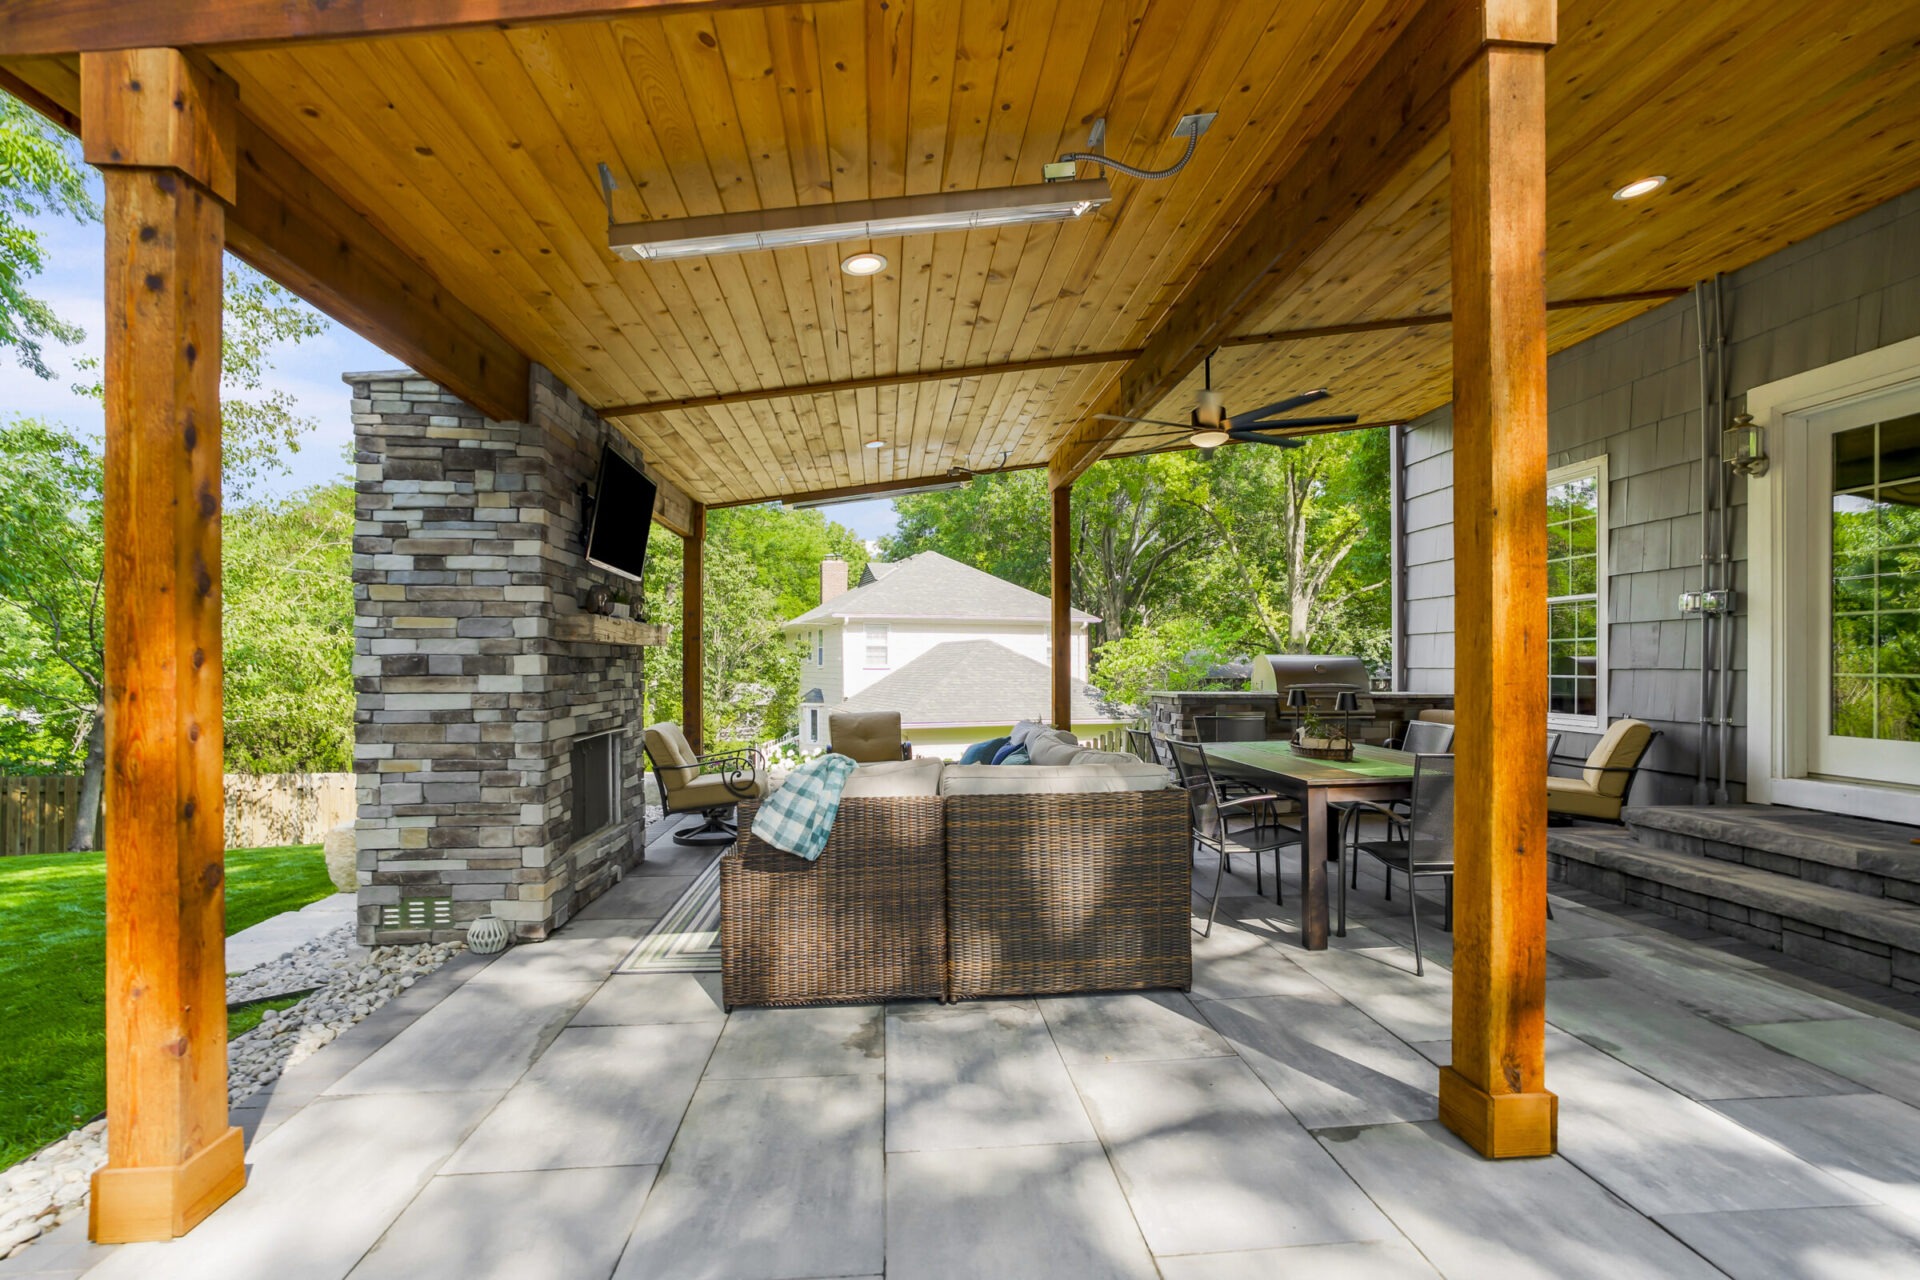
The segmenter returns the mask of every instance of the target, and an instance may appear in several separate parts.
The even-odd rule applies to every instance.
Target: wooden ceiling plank
[[[268,45],[327,40],[363,40],[370,37],[506,25],[593,21],[621,15],[720,10],[781,3],[785,0],[407,0],[406,4],[372,0],[196,0],[192,3],[127,3],[123,0],[11,0],[0,12],[0,57],[73,54],[79,52],[152,47],[182,48]]]
[[[1103,401],[1122,413],[1135,413],[1155,403],[1284,278],[1301,269],[1333,230],[1351,218],[1390,177],[1401,170],[1445,123],[1445,90],[1480,40],[1471,4],[1424,6],[1348,97],[1275,188],[1274,198],[1202,270],[1147,344],[1148,353],[1129,365]],[[1055,487],[1069,483],[1094,461],[1116,432],[1113,425],[1091,417],[1074,431],[1056,454],[1048,479]]]

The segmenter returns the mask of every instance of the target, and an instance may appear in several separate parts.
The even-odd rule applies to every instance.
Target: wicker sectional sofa
[[[729,1007],[863,1002],[897,998],[957,999],[1129,989],[1186,988],[1191,984],[1189,834],[1186,796],[1140,762],[990,769],[916,761],[907,766],[863,766],[849,786],[825,852],[812,864],[767,846],[750,834],[756,805],[742,805],[739,845],[723,859],[721,923],[724,1001]],[[888,775],[916,774],[890,785]],[[928,795],[928,772],[939,780]]]

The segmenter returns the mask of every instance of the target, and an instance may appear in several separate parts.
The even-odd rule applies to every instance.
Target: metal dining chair
[[[1415,755],[1447,754],[1451,752],[1455,731],[1454,724],[1415,720],[1407,723],[1399,749]],[[1343,848],[1351,841],[1347,833],[1350,826],[1356,831],[1363,814],[1360,807],[1364,802],[1340,801],[1329,805],[1329,809],[1338,815],[1336,820],[1342,824],[1343,838],[1336,844]],[[1394,811],[1403,823],[1407,815],[1409,802],[1404,800],[1387,802],[1385,807]],[[1349,883],[1357,888],[1357,859],[1351,862],[1347,870]],[[1370,808],[1382,807],[1374,804]]]
[[[1252,828],[1230,829],[1228,818],[1233,811],[1253,813],[1264,804],[1271,812],[1278,795],[1258,795],[1226,800],[1221,797],[1202,744],[1170,740],[1168,744],[1189,800],[1193,850],[1210,849],[1216,856],[1216,874],[1205,928],[1199,931],[1202,937],[1210,936],[1232,851],[1251,855],[1256,869],[1257,892],[1261,854],[1270,853],[1275,857],[1276,899],[1280,897],[1279,849],[1301,843],[1300,830],[1274,821],[1269,825],[1256,823]]]
[[[1445,929],[1452,930],[1454,857],[1454,758],[1450,755],[1416,756],[1410,814],[1405,820],[1385,806],[1355,802],[1376,809],[1389,819],[1388,838],[1377,840],[1356,840],[1348,846],[1348,855],[1356,861],[1361,853],[1380,861],[1386,874],[1389,899],[1394,873],[1405,875],[1417,976],[1424,973],[1419,934],[1417,881],[1423,877],[1439,877],[1445,880]],[[1339,890],[1338,931],[1345,935],[1347,886],[1343,879]]]

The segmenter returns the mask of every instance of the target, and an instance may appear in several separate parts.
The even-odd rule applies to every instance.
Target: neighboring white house
[[[828,740],[828,714],[835,710],[898,710],[918,755],[957,756],[967,744],[1002,733],[1017,720],[1049,718],[1050,604],[1048,598],[934,552],[924,552],[893,563],[870,563],[858,584],[849,588],[846,561],[830,557],[821,567],[822,604],[783,625],[803,643],[799,740],[804,747],[824,747]],[[1120,721],[1098,710],[1087,688],[1089,613],[1071,612],[1071,654],[1076,731],[1099,731]]]

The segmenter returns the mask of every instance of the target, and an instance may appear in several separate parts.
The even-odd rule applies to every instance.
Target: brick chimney
[[[849,588],[849,567],[844,559],[836,555],[830,555],[822,561],[820,571],[821,603],[823,604],[847,592]]]

